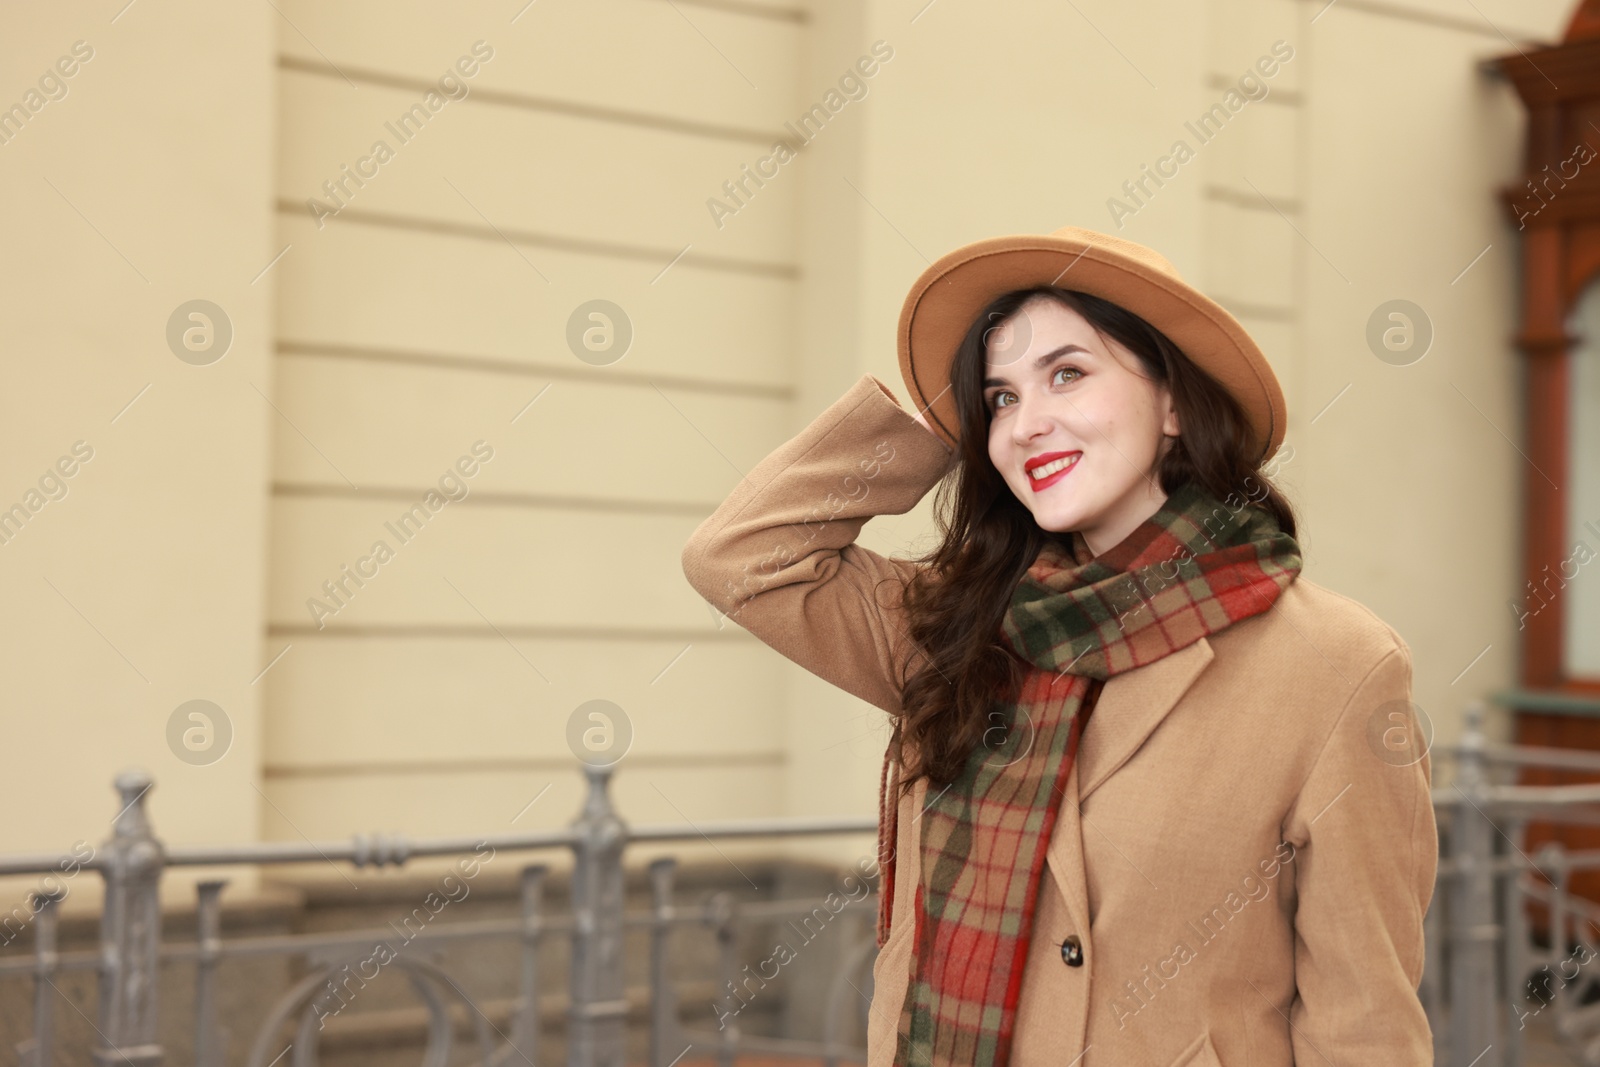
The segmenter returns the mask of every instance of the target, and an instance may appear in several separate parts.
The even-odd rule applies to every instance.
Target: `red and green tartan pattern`
[[[1078,558],[1054,541],[1044,549],[1015,590],[1000,638],[1027,666],[1016,702],[993,712],[994,724],[956,781],[931,797],[919,818],[921,878],[914,897],[911,971],[898,1025],[895,1067],[1003,1067],[1007,1064],[1045,856],[1083,728],[1106,678],[1150,663],[1243,619],[1267,611],[1302,569],[1299,548],[1268,512],[1249,505],[1235,510],[1192,482],[1171,493],[1160,509],[1119,544],[1091,560],[1077,536]],[[893,888],[898,783],[886,767],[880,813],[880,945],[887,939]]]

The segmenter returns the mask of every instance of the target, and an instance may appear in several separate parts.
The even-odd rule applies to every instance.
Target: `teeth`
[[[1075,455],[1070,457],[1059,459],[1034,469],[1030,473],[1030,477],[1035,480],[1041,480],[1075,464],[1079,457]]]

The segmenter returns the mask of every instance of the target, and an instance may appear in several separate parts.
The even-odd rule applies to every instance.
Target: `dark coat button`
[[[1061,952],[1063,960],[1067,965],[1075,967],[1083,965],[1084,957],[1080,941],[1076,935],[1068,935],[1061,945]]]

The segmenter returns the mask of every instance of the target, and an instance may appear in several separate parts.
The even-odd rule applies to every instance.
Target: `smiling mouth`
[[[1071,453],[1049,453],[1030,460],[1024,466],[1033,491],[1038,492],[1058,482],[1074,469],[1081,456],[1081,451]]]

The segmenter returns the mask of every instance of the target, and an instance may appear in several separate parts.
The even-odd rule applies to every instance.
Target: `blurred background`
[[[1279,481],[1299,510],[1307,577],[1364,603],[1402,634],[1415,656],[1415,698],[1443,744],[1457,737],[1469,702],[1487,701],[1489,736],[1587,748],[1600,686],[1600,517],[1600,298],[1595,298],[1595,68],[1536,63],[1543,49],[1600,32],[1574,0],[1067,0],[505,0],[453,3],[107,1],[0,11],[0,270],[7,376],[0,430],[0,653],[6,688],[3,852],[52,855],[111,835],[117,772],[140,767],[156,783],[139,802],[167,846],[340,841],[362,833],[476,836],[564,828],[581,807],[584,704],[603,699],[620,745],[611,792],[624,819],[656,823],[874,815],[887,717],[802,672],[708,608],[681,576],[681,545],[743,474],[867,372],[903,394],[893,336],[903,293],[932,259],[971,239],[1084,225],[1153,246],[1240,319],[1272,360],[1290,407]],[[192,914],[194,881],[225,876],[224,915],[269,914],[286,929],[351,880],[330,862],[263,873],[254,863],[172,869],[161,884],[168,911]],[[708,887],[758,862],[827,871],[872,851],[871,833],[814,839],[639,847],[628,866],[667,851],[700,864]],[[903,555],[930,547],[927,502],[913,514],[869,523],[864,544]],[[93,922],[101,879],[83,878],[60,907]],[[9,908],[39,879],[0,880]]]

